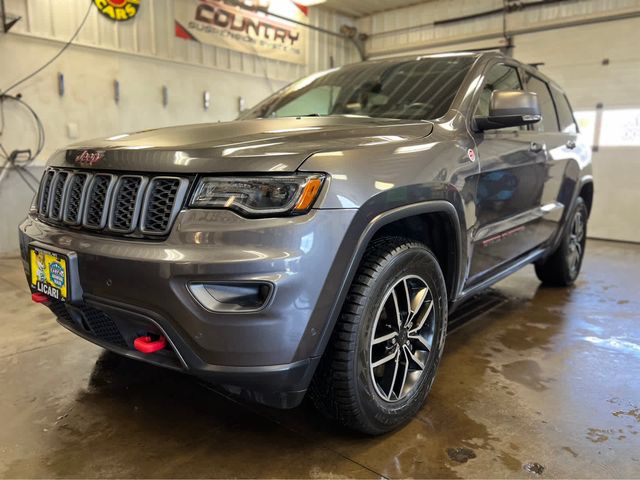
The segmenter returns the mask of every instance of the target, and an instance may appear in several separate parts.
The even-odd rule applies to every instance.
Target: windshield
[[[439,118],[447,112],[469,68],[475,59],[475,56],[440,56],[415,60],[368,62],[351,65],[318,73],[302,79],[284,88],[241,116],[242,119],[272,117],[345,115],[359,115],[373,117],[422,120]]]

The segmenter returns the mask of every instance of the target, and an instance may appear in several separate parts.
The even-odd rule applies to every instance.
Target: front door
[[[495,273],[501,265],[522,255],[544,242],[545,234],[540,222],[542,194],[548,175],[547,147],[537,132],[523,127],[514,127],[478,133],[476,139],[480,172],[477,186],[476,207],[476,224],[473,231],[471,262],[469,269],[469,285],[474,284]],[[484,85],[475,115],[488,115],[491,93],[495,90],[518,90],[523,88],[518,70],[514,65],[498,64],[490,68],[485,76]]]

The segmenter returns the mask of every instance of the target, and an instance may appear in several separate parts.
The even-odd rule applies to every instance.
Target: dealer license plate
[[[38,247],[30,247],[29,252],[30,257],[31,285],[33,289],[57,300],[66,301],[69,295],[68,258],[64,255],[46,250]]]

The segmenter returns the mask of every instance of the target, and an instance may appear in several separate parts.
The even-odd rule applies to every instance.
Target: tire
[[[443,274],[433,253],[421,243],[398,237],[381,237],[370,244],[348,293],[339,318],[310,388],[310,395],[317,408],[324,414],[346,427],[365,433],[375,435],[391,431],[408,421],[419,410],[431,388],[444,346],[447,324],[447,296]],[[410,310],[406,308],[407,303],[414,307]]]
[[[579,274],[584,256],[586,240],[588,212],[585,202],[582,198],[578,197],[568,221],[567,227],[560,244],[554,253],[543,262],[535,263],[536,276],[547,286],[567,287],[574,283]]]

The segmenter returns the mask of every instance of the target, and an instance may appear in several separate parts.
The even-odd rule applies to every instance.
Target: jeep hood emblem
[[[104,158],[104,151],[93,151],[85,150],[75,156],[74,161],[77,164],[85,166],[90,166],[94,165],[100,161]]]

